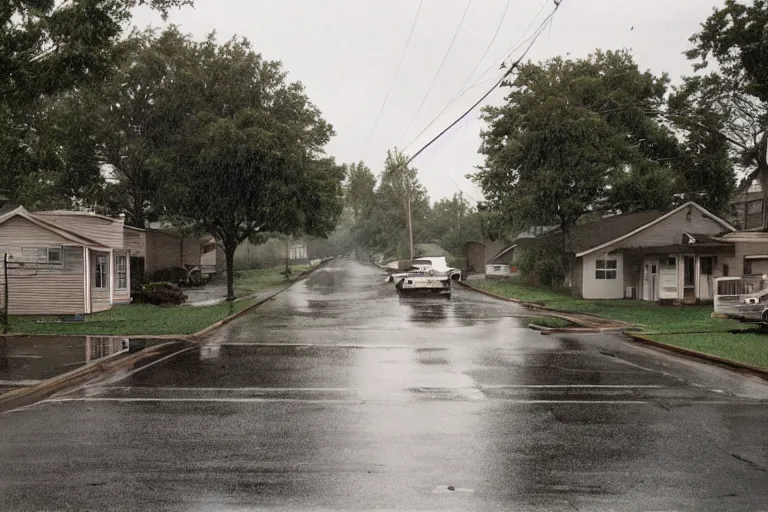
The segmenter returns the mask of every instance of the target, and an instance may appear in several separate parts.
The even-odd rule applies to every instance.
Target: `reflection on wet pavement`
[[[201,510],[252,508],[279,510],[757,510],[768,501],[765,425],[768,418],[768,386],[726,371],[635,346],[614,335],[542,336],[526,328],[526,310],[460,289],[449,299],[399,298],[377,268],[341,259],[317,271],[251,313],[217,331],[196,348],[159,362],[108,386],[94,386],[12,416],[0,416],[0,428],[9,433],[0,450],[0,495],[9,495],[8,509],[51,509],[63,495],[74,508]],[[26,455],[34,446],[35,459]]]

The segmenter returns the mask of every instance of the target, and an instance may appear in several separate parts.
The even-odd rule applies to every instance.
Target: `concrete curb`
[[[768,380],[768,370],[762,368],[721,357],[696,351],[694,350],[668,344],[651,339],[644,335],[633,333],[624,333],[629,337],[634,340],[641,343],[668,351],[702,360],[724,366],[737,370],[755,375],[765,380]]]
[[[287,290],[307,276],[319,269],[324,267],[329,262],[337,258],[333,257],[324,260],[316,266],[306,271],[301,272],[295,279],[269,296],[256,302],[240,311],[221,320],[189,336],[190,340],[197,340],[208,335],[227,324],[245,315],[261,305]]]
[[[173,348],[178,345],[184,345],[184,341],[180,340],[173,342],[169,342],[150,347],[129,355],[126,351],[121,351],[58,376],[47,379],[33,386],[15,389],[0,395],[0,412],[32,404],[48,397],[53,394],[78,385],[95,377],[111,373]]]

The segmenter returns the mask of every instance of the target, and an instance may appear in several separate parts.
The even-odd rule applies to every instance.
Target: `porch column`
[[[90,250],[85,246],[83,247],[84,257],[83,262],[84,284],[84,313],[89,315],[92,311],[91,290],[91,275],[90,254]]]
[[[111,307],[114,303],[114,299],[115,277],[115,270],[114,272],[115,262],[114,253],[113,249],[109,249],[109,254],[109,302]]]
[[[700,257],[698,254],[694,256],[694,284],[695,298],[697,301],[700,300],[700,280],[701,274],[700,269],[701,271],[700,264]]]

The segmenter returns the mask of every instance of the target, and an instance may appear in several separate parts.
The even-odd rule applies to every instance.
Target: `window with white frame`
[[[116,287],[116,289],[127,289],[127,280],[128,276],[127,271],[127,257],[124,255],[117,255],[115,258]]]
[[[100,256],[96,256],[94,270],[95,268],[94,281],[94,288],[101,289],[108,289],[108,265],[107,256],[98,255]]]
[[[597,280],[613,279],[617,279],[617,260],[612,260],[602,259],[600,260],[596,260],[596,272],[595,276]]]

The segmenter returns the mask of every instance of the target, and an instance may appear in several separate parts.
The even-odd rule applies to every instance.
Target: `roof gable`
[[[105,247],[96,242],[49,223],[31,214],[22,206],[0,216],[0,226],[12,219],[17,218],[21,218],[39,227],[55,234],[63,239],[76,244],[86,246]]]
[[[580,246],[572,245],[577,258],[611,246],[638,234],[647,229],[662,222],[687,208],[695,208],[703,215],[724,228],[724,230],[734,232],[735,228],[725,221],[694,202],[690,201],[666,213],[654,212],[641,212],[633,214],[611,217],[582,226],[591,228],[584,229],[584,234],[589,235],[586,240],[582,237]],[[605,222],[613,219],[618,219],[611,222]]]

